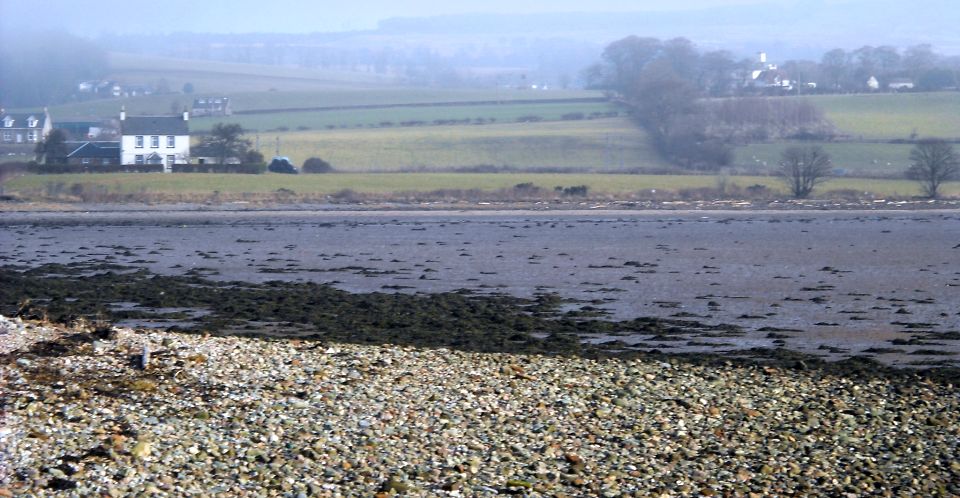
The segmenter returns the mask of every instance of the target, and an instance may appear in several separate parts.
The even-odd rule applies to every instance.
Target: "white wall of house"
[[[165,166],[172,157],[174,164],[185,164],[190,162],[190,137],[186,135],[122,135],[121,140],[121,162],[126,165],[146,163],[148,157],[155,153],[161,157]],[[168,142],[168,138],[172,136],[172,148]],[[156,137],[156,147],[154,147],[154,137]]]

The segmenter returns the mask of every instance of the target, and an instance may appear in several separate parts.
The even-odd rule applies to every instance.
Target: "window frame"
[[[141,165],[145,164],[145,156],[142,154],[139,154],[135,155],[135,164],[137,165]]]
[[[151,148],[159,148],[159,137],[160,136],[156,135],[150,137]]]
[[[136,135],[138,136],[135,136],[135,147],[138,148],[143,148],[144,146],[144,136],[140,135]]]
[[[175,136],[169,134],[166,138],[166,147],[169,148],[175,148]]]

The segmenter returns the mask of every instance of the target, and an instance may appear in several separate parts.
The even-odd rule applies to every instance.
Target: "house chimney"
[[[125,106],[121,106],[120,117],[120,121],[124,121],[126,117],[126,115]]]
[[[189,111],[185,110],[184,110],[182,114],[184,122],[185,121],[189,121]]]
[[[759,52],[758,54],[759,58],[759,62],[764,65],[767,61],[767,54],[764,52]]]

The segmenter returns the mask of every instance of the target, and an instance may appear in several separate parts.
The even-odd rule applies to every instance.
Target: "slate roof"
[[[41,113],[20,113],[16,114],[10,113],[4,113],[0,114],[0,128],[2,128],[6,125],[2,122],[8,117],[14,120],[12,128],[30,128],[27,126],[28,120],[31,117],[37,120],[36,124],[31,128],[42,129],[45,123],[46,117],[44,113],[40,112]]]
[[[71,148],[75,147],[73,151],[67,155],[68,158],[99,158],[120,159],[120,142],[65,142]]]
[[[188,121],[184,121],[181,116],[170,117],[164,116],[129,116],[121,122],[121,131],[122,135],[189,135]]]
[[[193,104],[193,108],[212,108],[226,106],[229,102],[229,98],[225,97],[220,98],[198,98],[194,100]]]

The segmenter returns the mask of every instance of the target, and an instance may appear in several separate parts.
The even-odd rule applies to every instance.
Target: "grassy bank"
[[[254,175],[180,174],[26,175],[5,184],[6,192],[27,197],[40,197],[53,192],[68,194],[74,185],[120,194],[159,194],[207,196],[216,191],[222,194],[266,194],[285,189],[301,195],[328,195],[347,190],[359,193],[383,194],[445,190],[468,190],[495,191],[526,183],[551,191],[556,187],[587,186],[591,196],[627,197],[638,194],[648,197],[654,189],[662,195],[687,189],[716,188],[718,177],[708,175],[545,174],[403,173],[368,174],[339,173],[324,175],[284,175],[276,174]],[[882,180],[837,178],[818,188],[814,196],[833,190],[845,190],[882,196],[919,196],[917,184],[906,180]],[[753,185],[763,185],[782,194],[783,188],[777,178],[760,176],[732,176],[727,179],[728,186],[744,188]],[[960,181],[945,185],[944,196],[960,196]]]

